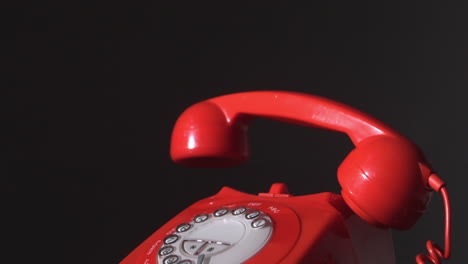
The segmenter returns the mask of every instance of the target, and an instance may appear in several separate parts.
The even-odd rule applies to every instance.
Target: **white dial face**
[[[202,214],[197,216],[189,223],[183,223],[176,227],[176,232],[166,237],[158,253],[158,263],[163,264],[239,264],[249,259],[264,247],[272,235],[273,229],[273,224],[271,218],[264,213],[258,210],[241,207],[230,209],[222,207],[210,214]]]

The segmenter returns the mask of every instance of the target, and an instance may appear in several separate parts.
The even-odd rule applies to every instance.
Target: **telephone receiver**
[[[338,102],[318,96],[288,91],[253,91],[220,96],[192,105],[181,114],[174,127],[171,143],[171,157],[176,163],[191,167],[227,167],[243,165],[248,159],[250,154],[248,131],[249,124],[257,117],[270,119],[292,124],[341,132],[348,135],[355,147],[342,162],[337,171],[338,181],[342,189],[340,195],[328,193],[292,197],[285,184],[273,184],[269,193],[262,193],[257,196],[246,194],[225,187],[216,195],[196,203],[174,218],[146,241],[121,263],[205,264],[228,263],[377,263],[390,263],[394,261],[388,229],[406,230],[412,227],[426,210],[433,190],[442,193],[446,208],[445,251],[429,240],[427,246],[430,254],[419,254],[416,258],[417,263],[440,263],[440,258],[448,258],[450,254],[450,207],[445,184],[436,174],[418,146],[396,131],[371,116]],[[373,234],[374,241],[360,240],[358,233]],[[138,259],[137,254],[146,256]],[[241,239],[235,235],[242,234]],[[153,259],[148,257],[154,253]]]

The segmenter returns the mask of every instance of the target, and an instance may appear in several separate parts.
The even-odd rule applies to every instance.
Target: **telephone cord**
[[[445,210],[445,250],[441,249],[437,244],[430,240],[426,243],[427,250],[429,254],[420,254],[416,256],[416,260],[417,264],[424,264],[427,262],[434,264],[442,264],[442,259],[447,259],[450,257],[451,245],[451,217],[450,202],[447,189],[444,185],[438,188],[434,188],[436,191],[441,192],[443,198]]]

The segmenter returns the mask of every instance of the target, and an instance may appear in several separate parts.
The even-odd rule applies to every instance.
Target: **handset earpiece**
[[[180,116],[175,125],[171,143],[171,155],[173,160],[181,165],[200,167],[223,167],[240,165],[248,159],[249,149],[247,133],[248,125],[253,118],[262,117],[289,123],[332,130],[346,133],[356,146],[338,169],[338,179],[343,189],[342,193],[346,202],[361,218],[374,225],[385,228],[407,229],[413,225],[426,209],[430,196],[430,191],[427,187],[427,180],[430,170],[424,170],[426,162],[418,147],[395,131],[377,120],[353,108],[325,98],[300,93],[280,91],[263,91],[240,93],[213,98],[191,106]]]

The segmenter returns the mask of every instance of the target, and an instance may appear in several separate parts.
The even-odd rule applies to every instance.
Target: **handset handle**
[[[376,119],[358,110],[343,104],[323,97],[295,92],[283,91],[256,91],[252,92],[237,93],[218,97],[207,100],[207,101],[215,104],[225,113],[227,122],[231,123],[236,121],[240,116],[247,115],[251,117],[260,117],[298,125],[317,127],[345,133],[349,136],[355,145],[362,141],[363,139],[378,135],[397,136],[402,137],[399,133],[389,127]]]
[[[332,100],[317,96],[295,92],[283,91],[253,91],[226,95],[213,98],[196,104],[188,108],[179,118],[174,127],[171,144],[171,155],[174,161],[183,165],[199,167],[223,167],[240,165],[248,159],[249,149],[247,133],[248,125],[253,118],[261,117],[299,125],[322,128],[346,133],[355,145],[367,138],[378,135],[403,138],[400,134],[381,122],[370,116],[353,108]]]

